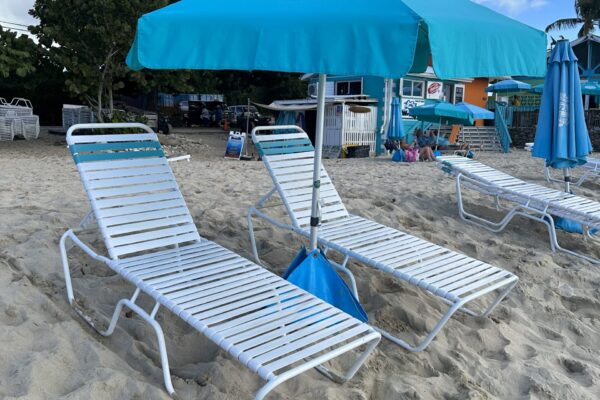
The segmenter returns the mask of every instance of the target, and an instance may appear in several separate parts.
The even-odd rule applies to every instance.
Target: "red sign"
[[[435,83],[431,83],[427,90],[428,92],[428,94],[432,95],[437,93],[440,91],[442,84],[438,82],[433,82]]]

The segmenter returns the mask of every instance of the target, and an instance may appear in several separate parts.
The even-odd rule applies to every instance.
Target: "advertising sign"
[[[426,92],[427,99],[441,100],[443,97],[443,84],[440,82],[428,81],[427,84],[427,94]]]
[[[242,132],[238,132],[230,131],[225,154],[225,159],[231,159],[240,160],[246,138],[246,133]]]
[[[407,119],[415,119],[409,115],[409,109],[413,108],[414,107],[420,106],[425,104],[425,101],[423,99],[419,99],[403,98],[401,104],[402,118]]]

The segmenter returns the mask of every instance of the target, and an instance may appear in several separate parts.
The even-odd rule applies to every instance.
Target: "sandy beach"
[[[454,181],[437,169],[434,163],[400,165],[383,158],[325,160],[325,165],[349,211],[496,265],[520,276],[519,285],[488,319],[456,315],[426,350],[415,355],[383,340],[356,377],[344,386],[335,384],[313,370],[278,387],[268,398],[274,399],[600,399],[600,268],[582,260],[550,251],[546,227],[524,219],[516,219],[505,232],[497,235],[462,222],[458,217]],[[67,302],[58,246],[59,238],[67,228],[76,226],[90,207],[63,137],[48,135],[44,129],[38,141],[0,142],[0,399],[170,399],[164,389],[153,330],[139,318],[124,315],[112,337],[100,337],[80,319]],[[189,131],[160,138],[168,153],[190,153],[192,161],[173,164],[173,169],[201,235],[251,259],[245,214],[249,206],[270,189],[272,183],[262,162],[223,161],[226,134],[205,134]],[[263,381],[168,311],[160,311],[158,319],[165,331],[174,385],[181,399],[251,399]],[[431,328],[446,309],[444,304],[411,286],[352,262],[363,304],[373,323],[411,340]],[[77,298],[101,321],[106,321],[118,299],[132,295],[133,287],[78,250],[73,250],[72,270]],[[271,271],[282,274],[302,243],[298,236],[258,222],[257,233],[261,254]],[[521,149],[508,154],[481,153],[478,160],[523,179],[544,184],[542,162]],[[559,241],[599,257],[599,247],[560,233]],[[600,201],[600,181],[588,182],[576,193]],[[99,251],[104,247],[98,235],[93,230],[83,236]],[[467,205],[482,210],[483,198],[469,192]],[[147,298],[140,303],[147,308],[152,305]]]

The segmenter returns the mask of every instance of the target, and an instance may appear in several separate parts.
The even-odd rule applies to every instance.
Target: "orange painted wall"
[[[489,83],[489,78],[476,78],[470,83],[465,83],[465,101],[467,102],[483,108],[486,108],[487,99],[488,97],[485,91]],[[483,121],[479,120],[478,119],[477,124],[479,126],[483,125]]]

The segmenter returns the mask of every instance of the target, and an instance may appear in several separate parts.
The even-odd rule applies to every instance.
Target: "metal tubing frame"
[[[529,219],[540,222],[547,226],[550,240],[550,247],[553,252],[561,251],[586,260],[594,264],[600,264],[600,260],[563,247],[559,245],[554,218],[548,211],[548,204],[544,209],[540,209],[532,207],[527,204],[517,204],[513,207],[501,207],[498,199],[503,196],[491,194],[493,190],[497,190],[498,188],[488,185],[466,176],[459,172],[456,176],[456,186],[457,202],[460,218],[464,221],[480,226],[494,233],[498,233],[504,230],[515,216],[522,216]],[[462,188],[464,180],[472,189],[481,193],[496,197],[497,209],[502,209],[507,211],[506,215],[499,221],[495,222],[473,214],[466,211],[464,206]],[[584,238],[590,238],[597,242],[599,241],[591,236],[590,228],[584,227]],[[503,198],[503,199],[514,202],[514,200]]]
[[[370,325],[384,337],[399,346],[412,352],[420,352],[426,348],[456,312],[460,311],[474,317],[487,317],[511,291],[519,281],[516,277],[511,281],[504,281],[481,290],[455,302],[450,301],[440,296],[436,296],[446,303],[451,305],[447,312],[438,322],[427,336],[418,343],[413,345],[380,328]],[[273,197],[278,188],[274,186],[267,194],[260,198],[254,207],[250,207],[247,216],[249,236],[255,260],[261,265],[265,266],[259,257],[254,231],[254,225],[252,219],[255,216],[260,218],[279,228],[291,231],[304,237],[309,237],[308,233],[302,228],[281,222],[259,210]],[[359,296],[354,275],[346,266],[350,258],[373,267],[365,258],[350,253],[343,248],[321,238],[318,243],[323,247],[325,253],[332,249],[340,253],[345,257],[342,264],[331,262],[335,269],[347,275],[350,280],[353,293],[358,300]],[[470,302],[503,287],[504,288],[490,305],[480,312],[474,311],[464,306]]]
[[[161,326],[155,319],[159,304],[157,301],[150,315],[135,303],[141,291],[138,287],[130,299],[120,299],[116,306],[108,326],[105,330],[100,329],[94,322],[92,318],[76,305],[68,260],[66,245],[66,240],[69,239],[76,245],[92,258],[102,262],[112,269],[112,260],[98,254],[80,240],[72,230],[67,230],[62,236],[59,243],[67,293],[68,300],[70,304],[81,318],[97,332],[101,335],[107,337],[113,333],[123,308],[126,307],[137,314],[151,326],[155,332],[159,349],[160,359],[163,375],[164,384],[169,395],[174,396],[175,394],[171,379],[168,358],[164,336]]]
[[[59,243],[67,293],[69,303],[80,317],[97,332],[101,335],[107,337],[113,333],[123,308],[127,307],[138,315],[152,327],[156,333],[165,388],[173,398],[176,394],[172,383],[164,334],[160,325],[155,319],[160,304],[156,301],[150,315],[135,303],[141,291],[138,286],[130,299],[123,298],[117,303],[107,328],[103,330],[96,326],[92,318],[77,306],[74,296],[65,240],[69,239],[93,259],[103,262],[112,270],[112,260],[98,254],[78,238],[72,230],[68,230],[62,236]],[[305,363],[287,371],[268,380],[256,394],[255,400],[261,400],[277,386],[294,377],[312,368],[316,369],[329,379],[339,384],[344,383],[353,377],[376,347],[381,338],[378,333],[374,332],[370,334],[336,349],[309,360]],[[353,365],[346,372],[339,375],[321,364],[365,344],[369,344],[367,348],[359,355]]]
[[[584,172],[580,178],[572,184],[576,185],[574,186],[580,187],[589,177],[593,177],[600,176],[600,169],[598,164],[595,164],[594,168],[589,168],[584,166],[579,169],[584,169]],[[547,182],[551,182],[564,183],[564,179],[562,180],[555,178],[551,175],[550,168],[544,165],[544,175],[547,181]]]

